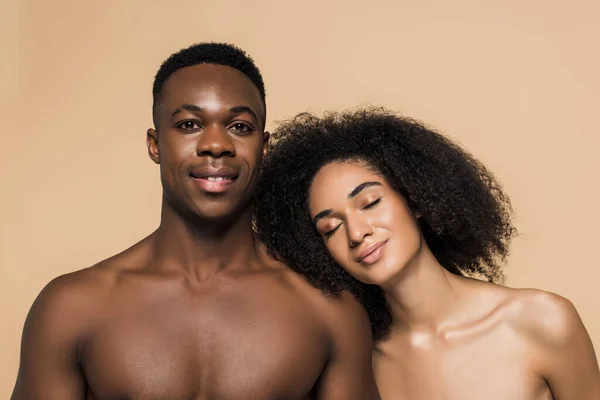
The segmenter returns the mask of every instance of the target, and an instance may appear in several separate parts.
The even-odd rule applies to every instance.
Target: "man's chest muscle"
[[[293,309],[287,310],[277,307],[263,307],[259,304],[225,304],[210,308],[168,307],[116,314],[106,325],[99,328],[85,346],[82,356],[84,371],[91,392],[96,399],[130,398],[151,399],[165,398],[174,399],[240,399],[303,398],[313,387],[328,357],[327,339],[319,324],[311,320],[311,316]]]

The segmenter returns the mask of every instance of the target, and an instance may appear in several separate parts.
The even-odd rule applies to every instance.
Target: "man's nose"
[[[209,126],[200,134],[197,146],[197,155],[202,156],[211,156],[216,158],[226,156],[235,157],[235,148],[232,139],[226,129],[220,126]]]

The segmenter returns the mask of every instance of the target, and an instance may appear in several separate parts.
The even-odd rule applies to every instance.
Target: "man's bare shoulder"
[[[326,294],[313,286],[303,277],[294,272],[285,265],[280,264],[278,269],[282,282],[299,296],[298,303],[310,308],[327,332],[329,354],[327,363],[321,375],[318,390],[319,396],[330,398],[347,398],[380,399],[373,374],[372,365],[372,349],[373,345],[371,325],[366,311],[350,293]]]
[[[369,319],[366,311],[363,307],[350,293],[345,291],[333,294],[327,294],[312,285],[307,279],[300,275],[284,264],[274,260],[269,260],[268,265],[278,274],[281,284],[296,293],[300,301],[308,307],[311,307],[320,319],[330,328],[334,335],[343,334],[354,336],[369,337],[365,340],[371,340],[371,332]]]
[[[29,324],[33,323],[48,327],[63,327],[59,329],[83,330],[92,323],[97,312],[109,298],[111,292],[122,275],[137,267],[131,265],[131,261],[137,251],[132,248],[89,267],[61,275],[50,281],[41,291],[35,300],[29,313],[27,320]]]

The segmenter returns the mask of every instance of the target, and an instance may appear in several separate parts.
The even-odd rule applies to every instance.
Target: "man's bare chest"
[[[249,399],[304,399],[315,384],[328,356],[327,337],[317,321],[313,320],[311,314],[284,306],[271,306],[254,301],[215,300],[191,305],[187,302],[155,306],[126,307],[107,318],[105,323],[95,329],[81,351],[82,365],[89,389],[95,399],[125,398],[130,399]]]

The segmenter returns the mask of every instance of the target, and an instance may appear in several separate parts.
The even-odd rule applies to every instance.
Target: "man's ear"
[[[270,133],[267,131],[266,130],[263,134],[263,153],[262,151],[263,158],[267,156],[268,155],[270,138]]]
[[[147,130],[147,136],[146,140],[148,151],[149,156],[156,164],[160,164],[159,148],[158,143],[158,133],[153,129],[151,128]]]

